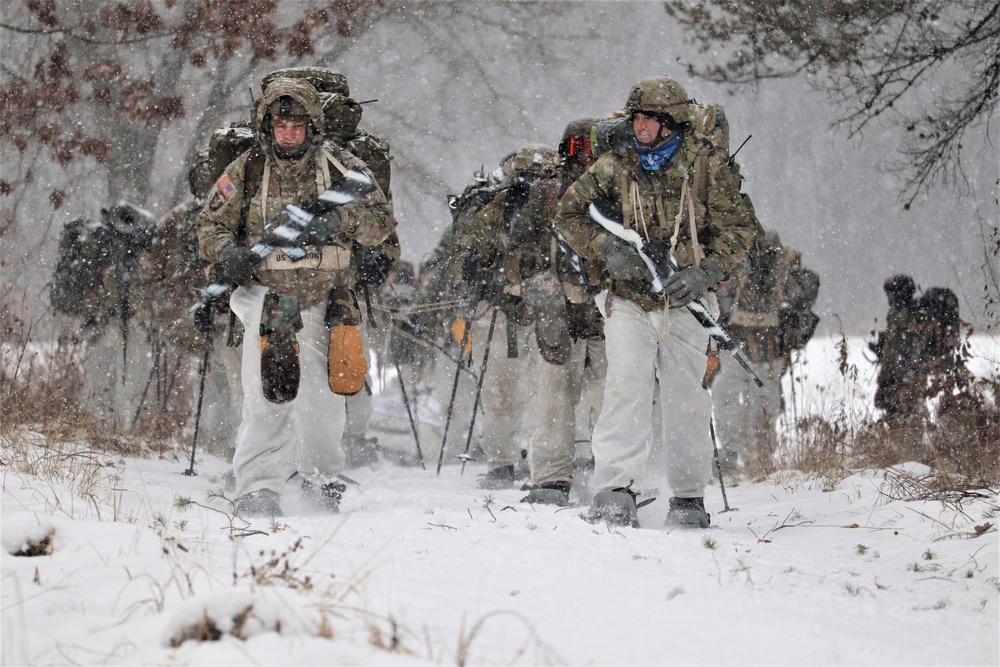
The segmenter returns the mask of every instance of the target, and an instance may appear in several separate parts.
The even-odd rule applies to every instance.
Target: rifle
[[[588,210],[591,219],[608,232],[621,239],[634,248],[649,270],[652,277],[651,286],[653,293],[660,294],[663,290],[663,281],[678,271],[678,264],[668,248],[654,254],[654,258],[647,253],[644,240],[635,229],[626,229],[616,214],[601,209],[601,204],[606,209],[612,209],[605,200],[598,200],[590,203]],[[697,298],[689,302],[685,307],[717,343],[720,349],[728,351],[751,377],[759,388],[764,384],[739,353],[741,347],[721,326],[705,305]]]
[[[294,263],[306,257],[306,252],[297,242],[314,218],[375,191],[376,186],[364,173],[356,169],[352,169],[343,175],[341,182],[320,194],[317,199],[303,206],[286,205],[266,226],[274,229],[251,248],[258,264],[276,250],[282,250]],[[187,317],[237,286],[227,276],[223,275],[206,288],[199,290],[200,299],[184,315],[169,326],[168,330],[175,328]]]

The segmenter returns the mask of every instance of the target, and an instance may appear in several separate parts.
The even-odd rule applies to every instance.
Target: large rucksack
[[[101,209],[101,220],[95,223],[80,219],[67,223],[60,236],[59,255],[50,290],[50,301],[56,312],[82,318],[87,325],[101,325],[111,317],[126,320],[130,317],[132,307],[129,295],[132,273],[139,261],[150,249],[156,236],[156,222],[149,213],[126,203]]]
[[[958,347],[959,303],[956,295],[950,288],[928,288],[916,303],[915,331],[917,340],[915,353],[921,362],[930,366],[940,362],[948,362],[954,357]]]

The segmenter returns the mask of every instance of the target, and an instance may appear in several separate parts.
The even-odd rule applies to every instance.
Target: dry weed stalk
[[[181,356],[172,366],[172,373],[157,373],[156,387],[147,401],[145,395],[136,415],[125,419],[126,424],[95,418],[88,410],[90,399],[86,392],[83,361],[87,347],[78,328],[63,328],[53,340],[39,341],[36,334],[43,317],[31,322],[22,319],[11,304],[0,300],[0,328],[4,333],[0,351],[0,436],[26,426],[51,438],[86,440],[98,449],[118,452],[127,456],[141,456],[150,452],[162,456],[173,448],[173,443],[184,438],[184,429],[193,408],[191,382]],[[141,447],[124,435],[126,430],[147,444]]]
[[[838,344],[838,367],[845,389],[842,397],[819,396],[819,406],[813,415],[801,417],[784,436],[778,456],[762,462],[750,458],[745,473],[752,478],[769,475],[777,467],[788,467],[819,477],[829,489],[857,470],[885,468],[907,461],[923,462],[934,470],[933,483],[914,481],[910,485],[899,479],[887,489],[888,494],[902,493],[906,486],[915,494],[920,486],[924,496],[942,499],[966,497],[976,489],[996,487],[1000,482],[1000,374],[978,379],[967,370],[972,354],[967,331],[954,358],[943,361],[931,370],[923,398],[931,407],[928,416],[886,417],[865,402],[861,408],[855,407],[862,392],[857,367],[849,362],[846,336],[841,332]]]

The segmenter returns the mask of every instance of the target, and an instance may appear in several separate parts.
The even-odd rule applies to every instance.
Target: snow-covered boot
[[[279,502],[279,494],[267,488],[263,488],[241,495],[235,502],[235,515],[242,517],[265,516],[272,517],[281,517],[282,513]]]
[[[479,480],[477,488],[491,490],[499,490],[511,488],[514,484],[514,465],[508,465],[506,466],[501,466],[491,469],[483,476]]]
[[[703,497],[691,498],[682,498],[672,497],[669,501],[669,508],[664,525],[673,527],[688,528],[708,528],[710,524],[710,517],[705,509]]]
[[[571,488],[571,483],[567,481],[554,481],[535,486],[527,486],[522,489],[529,492],[521,501],[532,504],[549,504],[564,507],[569,504],[569,495]]]

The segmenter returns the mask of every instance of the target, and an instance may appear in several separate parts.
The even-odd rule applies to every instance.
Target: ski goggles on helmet
[[[594,154],[592,147],[590,136],[573,136],[568,139],[566,149],[567,156],[573,156],[578,153],[582,153],[593,158]]]

